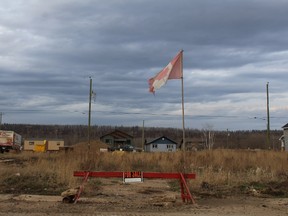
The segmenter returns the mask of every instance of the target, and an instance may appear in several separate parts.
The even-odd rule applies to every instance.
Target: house
[[[283,150],[288,151],[288,123],[286,124],[282,127],[283,129],[283,134],[279,139],[281,142],[281,150]]]
[[[23,150],[26,151],[42,152],[51,151],[59,151],[63,146],[64,148],[64,140],[58,140],[50,139],[52,140],[36,139],[25,139],[24,142],[24,146]]]
[[[110,148],[111,147],[120,148],[126,146],[131,146],[132,144],[133,136],[130,135],[124,132],[119,130],[114,130],[116,131],[111,132],[100,137],[100,140],[104,143],[108,144]]]
[[[161,137],[156,139],[152,141],[145,143],[145,151],[148,152],[174,152],[176,151],[177,143],[174,141],[165,136],[163,136]]]

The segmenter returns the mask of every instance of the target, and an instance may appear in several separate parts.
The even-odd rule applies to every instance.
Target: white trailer
[[[8,152],[13,149],[19,151],[21,148],[22,143],[22,139],[21,135],[18,134],[13,131],[8,131],[0,130],[0,151],[1,153]]]

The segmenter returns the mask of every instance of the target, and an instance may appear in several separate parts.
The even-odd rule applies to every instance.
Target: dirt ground
[[[0,194],[0,216],[34,216],[51,215],[55,216],[76,215],[123,216],[139,216],[143,215],[158,216],[184,216],[188,215],[207,216],[227,215],[234,216],[240,216],[244,215],[253,216],[279,216],[288,215],[288,198],[275,198],[270,194],[274,194],[284,191],[285,193],[279,193],[284,197],[288,188],[288,183],[282,184],[280,190],[273,190],[268,191],[264,194],[259,193],[253,187],[250,193],[234,193],[233,189],[229,188],[217,188],[217,190],[207,183],[203,184],[203,188],[193,190],[193,186],[191,192],[197,204],[185,203],[182,202],[178,181],[174,185],[174,190],[171,190],[172,186],[171,181],[160,179],[144,179],[144,182],[132,183],[123,183],[121,179],[96,179],[89,178],[79,200],[76,204],[63,203],[62,198],[60,194],[55,196],[24,194]],[[0,174],[2,167],[15,164],[6,163],[4,158],[0,164]]]
[[[87,196],[84,191],[78,202],[75,204],[62,203],[62,196],[29,195],[25,194],[20,195],[4,194],[0,194],[0,216],[20,216],[29,215],[33,216],[48,215],[80,215],[121,216],[138,216],[145,215],[182,216],[186,215],[209,216],[225,215],[238,216],[242,215],[261,216],[279,216],[288,215],[288,198],[280,198],[262,197],[239,195],[232,195],[219,198],[194,196],[197,204],[188,204],[182,202],[179,191],[171,191],[168,184],[165,180],[145,180],[141,183],[134,183],[124,184],[119,180],[111,179],[101,180],[102,184],[93,192],[93,196]]]

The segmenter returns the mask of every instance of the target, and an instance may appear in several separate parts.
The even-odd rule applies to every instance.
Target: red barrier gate
[[[84,188],[84,183],[87,181],[88,177],[109,178],[115,178],[120,177],[118,178],[131,177],[140,177],[138,173],[141,173],[141,178],[149,178],[168,179],[179,179],[181,190],[181,197],[183,202],[189,202],[193,204],[196,202],[190,192],[189,188],[187,184],[186,179],[194,179],[196,178],[196,174],[192,173],[187,174],[185,173],[167,173],[145,172],[104,172],[98,171],[100,172],[84,171],[75,171],[74,174],[75,177],[83,177],[83,182],[78,191],[77,195],[75,195],[74,202],[75,203],[77,202]]]

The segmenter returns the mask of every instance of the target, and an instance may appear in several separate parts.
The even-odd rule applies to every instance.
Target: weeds
[[[196,173],[196,179],[189,181],[192,188],[201,188],[201,183],[206,182],[210,185],[237,187],[248,185],[257,182],[266,185],[270,182],[284,183],[288,181],[288,156],[286,152],[263,151],[225,150],[219,150],[195,152],[153,153],[139,153],[113,152],[101,153],[95,150],[88,152],[80,148],[74,152],[49,154],[44,153],[39,154],[28,152],[24,152],[20,154],[6,154],[2,156],[8,158],[14,158],[14,163],[0,163],[0,192],[5,193],[19,192],[26,193],[59,194],[59,191],[80,185],[82,179],[73,177],[73,172],[77,170],[106,171],[126,171],[161,172],[179,172]],[[101,187],[101,181],[94,180],[89,183],[95,188]],[[176,189],[176,183],[171,182],[170,187]]]

